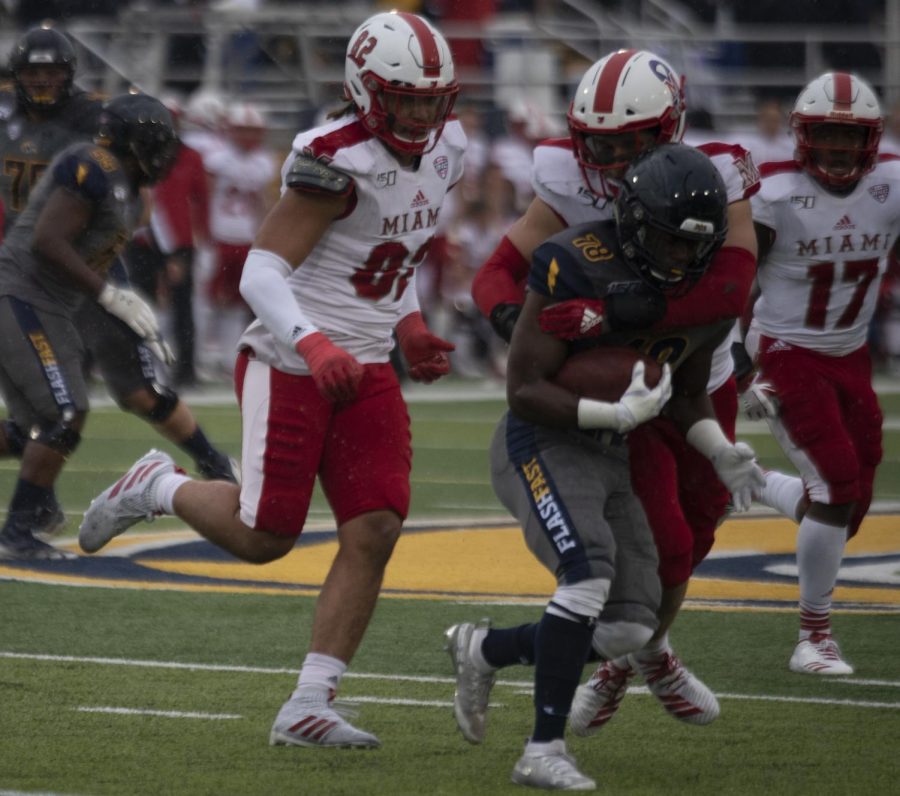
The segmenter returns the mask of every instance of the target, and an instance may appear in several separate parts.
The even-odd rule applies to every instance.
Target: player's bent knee
[[[549,611],[555,614],[554,608],[560,611],[562,615],[569,614],[579,617],[587,617],[591,620],[596,619],[602,611],[608,597],[611,583],[609,579],[603,578],[594,578],[581,581],[577,583],[559,585],[550,601]]]
[[[31,439],[55,451],[64,457],[71,455],[77,448],[81,440],[80,430],[83,425],[84,419],[84,413],[77,413],[74,417],[68,419],[41,425],[37,433],[32,432]]]
[[[661,557],[658,572],[663,589],[672,589],[687,581],[691,576],[694,553],[690,549],[676,555]]]
[[[637,651],[646,645],[656,629],[641,623],[628,621],[617,621],[615,622],[598,622],[594,629],[592,641],[593,648],[603,659],[610,660]]]
[[[140,391],[125,397],[118,397],[117,402],[122,409],[139,416],[154,424],[161,424],[168,420],[175,411],[179,403],[180,399],[176,392],[165,386],[154,384],[147,386],[146,391]]]
[[[241,559],[251,564],[266,564],[281,559],[292,550],[296,542],[296,536],[277,535],[272,533],[255,531],[250,533],[247,537],[247,542],[241,550]]]

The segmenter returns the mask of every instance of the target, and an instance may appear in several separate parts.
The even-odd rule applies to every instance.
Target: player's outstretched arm
[[[544,241],[564,228],[565,224],[544,201],[535,198],[524,215],[514,223],[500,243],[475,276],[472,286],[472,295],[476,305],[484,316],[490,320],[496,333],[509,342],[524,300],[525,285],[530,265],[531,253]]]

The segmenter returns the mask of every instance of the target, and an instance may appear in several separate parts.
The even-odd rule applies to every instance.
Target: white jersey
[[[263,149],[245,151],[228,142],[211,151],[204,156],[204,166],[211,179],[210,218],[210,233],[213,240],[236,245],[244,245],[252,242],[265,213],[267,191],[276,174],[276,165],[272,153]]]
[[[344,216],[332,222],[309,256],[288,276],[288,284],[307,319],[330,339],[364,364],[386,362],[393,347],[392,331],[400,318],[416,308],[414,270],[422,263],[436,231],[447,191],[462,177],[466,138],[459,121],[449,120],[434,150],[422,156],[416,169],[401,168],[386,147],[354,117],[345,117],[297,135],[281,173],[283,181],[295,157],[302,152],[329,161],[331,166],[353,178],[353,190]],[[240,347],[250,346],[258,358],[287,373],[308,374],[304,360],[291,348],[277,341],[259,321],[254,321],[242,337]]]
[[[551,139],[541,143],[535,149],[532,182],[536,196],[546,203],[567,226],[613,218],[613,200],[596,196],[587,188],[570,139]],[[710,142],[696,147],[710,158],[724,180],[729,204],[750,198],[759,188],[759,175],[749,154],[739,145]],[[714,351],[707,391],[713,392],[729,379],[733,371],[733,361],[731,355],[731,341],[730,336]]]
[[[761,191],[752,200],[754,221],[775,231],[775,242],[759,270],[758,279],[761,295],[754,307],[754,327],[761,333],[776,340],[834,356],[845,356],[865,344],[869,325],[875,310],[879,285],[887,267],[887,258],[900,230],[900,158],[882,155],[873,171],[865,175],[850,195],[838,195],[828,192],[795,163],[773,164],[764,171]]]

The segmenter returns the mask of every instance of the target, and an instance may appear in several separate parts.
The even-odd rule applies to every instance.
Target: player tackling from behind
[[[686,123],[682,81],[668,63],[650,51],[620,50],[601,58],[586,71],[576,91],[569,113],[570,138],[545,141],[535,148],[533,180],[536,198],[476,276],[472,293],[481,311],[492,319],[499,334],[507,336],[521,305],[530,252],[548,237],[567,226],[611,217],[614,199],[625,168],[642,151],[665,142],[680,140]],[[571,722],[573,733],[593,734],[614,716],[635,674],[640,674],[668,713],[679,720],[698,725],[711,723],[720,713],[714,693],[683,665],[673,650],[669,634],[685,596],[691,574],[712,547],[715,531],[725,512],[730,496],[710,463],[666,417],[659,417],[629,435],[633,486],[645,510],[657,544],[663,590],[658,629],[645,648],[630,657],[604,661],[576,695]],[[742,315],[755,272],[756,241],[748,199],[758,188],[758,175],[750,157],[740,146],[711,143],[699,147],[713,162],[725,182],[728,198],[728,235],[710,268],[693,289],[682,296],[627,294],[598,299],[573,299],[547,308],[541,315],[542,328],[565,340],[590,340],[614,330],[651,326],[655,330],[701,325]],[[737,395],[729,340],[724,340],[714,354],[708,389],[719,424],[733,442],[737,410]]]
[[[243,419],[242,486],[192,481],[180,473],[169,456],[151,450],[119,481],[94,500],[85,515],[79,538],[83,549],[94,552],[135,523],[158,512],[179,516],[206,538],[247,562],[265,563],[289,554],[305,524],[316,473],[336,517],[338,552],[317,600],[310,644],[295,691],[277,714],[269,742],[309,747],[377,747],[377,736],[350,725],[330,703],[370,621],[389,559],[410,504],[411,427],[398,380],[389,359],[395,329],[411,378],[428,383],[448,373],[451,345],[429,333],[418,307],[414,273],[429,248],[446,192],[461,178],[465,138],[458,121],[448,119],[458,90],[450,51],[443,35],[418,15],[390,12],[373,15],[354,32],[345,54],[346,107],[329,123],[298,135],[283,169],[283,195],[263,223],[244,266],[240,291],[258,318],[244,333],[234,379]]]
[[[872,367],[866,338],[889,254],[900,234],[900,158],[877,154],[884,120],[874,91],[855,75],[833,71],[817,77],[800,92],[790,119],[796,141],[795,160],[765,165],[761,192],[751,200],[760,243],[759,299],[756,303],[747,346],[757,353],[760,372],[754,391],[747,395],[753,415],[767,417],[770,428],[801,478],[770,471],[760,499],[798,522],[797,549],[800,595],[800,638],[788,664],[792,671],[823,675],[852,674],[831,632],[831,604],[846,541],[856,533],[871,504],[875,471],[882,457],[882,414],[872,384]]]
[[[545,308],[565,301],[652,292],[662,295],[686,291],[703,275],[726,236],[727,189],[716,168],[706,155],[683,144],[664,144],[639,157],[626,172],[615,206],[615,220],[576,225],[557,234],[535,250],[524,306],[515,327],[510,350],[507,392],[510,409],[500,422],[491,445],[492,482],[499,499],[521,524],[527,546],[558,581],[540,622],[502,630],[462,623],[447,630],[448,647],[458,679],[454,714],[467,741],[481,743],[488,697],[497,668],[523,663],[535,664],[535,727],[511,776],[515,783],[546,789],[593,790],[595,782],[580,772],[566,750],[564,732],[576,687],[592,646],[607,660],[642,649],[657,628],[661,594],[656,546],[642,506],[632,488],[626,434],[665,410],[691,443],[712,460],[716,472],[741,504],[749,503],[751,487],[763,478],[747,445],[730,443],[716,420],[706,389],[713,351],[730,334],[731,320],[668,332],[639,328],[572,345],[542,330],[539,318]],[[596,345],[629,346],[664,364],[661,380],[652,390],[645,384],[643,363],[635,364],[631,385],[618,402],[606,402],[575,394],[552,381],[571,353]]]

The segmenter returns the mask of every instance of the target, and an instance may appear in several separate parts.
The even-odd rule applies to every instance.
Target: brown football
[[[622,347],[604,347],[600,346],[570,356],[551,381],[580,396],[611,402],[618,401],[631,383],[632,371],[635,363],[640,359],[645,362],[645,383],[652,388],[657,384],[661,376],[661,366],[655,361],[632,348]]]

